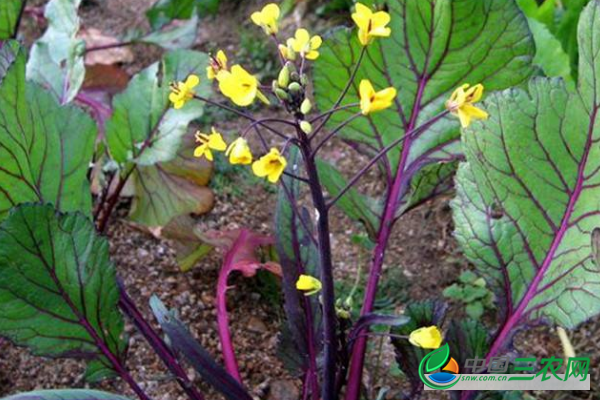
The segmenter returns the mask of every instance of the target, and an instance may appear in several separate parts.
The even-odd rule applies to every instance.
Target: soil
[[[213,252],[188,273],[179,272],[171,243],[137,229],[126,221],[127,204],[123,202],[108,232],[112,258],[131,296],[148,319],[155,323],[147,304],[151,295],[156,295],[169,307],[178,310],[182,319],[201,343],[220,361],[218,336],[216,331],[215,288],[222,254]],[[386,258],[385,269],[400,270],[407,283],[405,297],[411,299],[424,299],[437,295],[456,280],[460,272],[469,268],[452,236],[453,227],[447,198],[441,198],[405,216],[396,226]],[[228,300],[233,338],[243,380],[257,398],[279,400],[296,399],[300,382],[287,372],[277,356],[278,331],[283,322],[280,308],[265,299],[255,280],[234,276]],[[84,363],[72,360],[50,360],[33,356],[27,351],[0,340],[0,396],[41,388],[91,387],[83,381]],[[248,185],[238,180],[243,196],[216,191],[215,209],[198,220],[204,229],[229,229],[243,227],[266,233],[270,231],[273,218],[274,193],[260,185]],[[153,399],[177,400],[186,398],[138,333],[128,324],[126,329],[130,339],[128,365],[133,375]],[[107,34],[118,36],[132,26],[146,27],[144,12],[154,0],[90,0],[84,3],[81,14],[83,26],[96,28]],[[219,15],[202,21],[196,48],[206,51],[222,48],[233,54],[239,41],[239,26],[245,24],[246,17],[264,1],[222,2]],[[336,279],[352,281],[364,255],[350,239],[362,229],[335,209],[331,218]],[[600,398],[600,351],[600,319],[595,319],[578,328],[571,336],[577,353],[592,356],[592,393],[534,393],[534,398],[564,399],[583,399]],[[519,334],[515,343],[522,354],[534,354],[539,357],[561,354],[560,340],[550,328],[542,326]],[[366,161],[342,143],[334,141],[323,149],[326,158],[350,175]],[[134,62],[124,66],[130,74],[158,60],[162,51],[151,46],[133,45]],[[386,373],[383,380],[376,380],[367,374],[370,383],[394,387],[386,398],[399,398],[398,389],[404,382]],[[360,191],[376,194],[383,186],[375,170],[361,181]],[[127,386],[116,380],[90,386],[135,398]],[[220,399],[218,395],[201,381],[192,368],[187,371],[208,399]],[[26,21],[24,30],[26,43],[41,33],[40,27]],[[243,127],[243,120],[222,121],[224,130],[235,131]],[[384,347],[384,371],[392,364],[391,349]],[[457,316],[461,309],[454,304],[451,312]],[[296,19],[291,17],[288,29],[293,29]]]

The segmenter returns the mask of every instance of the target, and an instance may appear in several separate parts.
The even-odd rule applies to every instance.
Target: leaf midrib
[[[486,358],[487,359],[495,355],[503,344],[508,335],[516,325],[520,323],[521,319],[528,314],[527,308],[534,297],[539,294],[538,287],[552,264],[556,252],[570,227],[569,224],[575,207],[584,188],[585,175],[584,174],[593,140],[594,127],[600,106],[595,104],[592,111],[588,128],[586,144],[584,150],[581,161],[578,167],[576,184],[565,211],[558,230],[542,263],[527,290],[519,302],[517,307],[504,324],[496,338]]]

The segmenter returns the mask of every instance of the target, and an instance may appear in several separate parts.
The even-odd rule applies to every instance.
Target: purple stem
[[[75,100],[91,108],[95,118],[100,127],[102,133],[104,131],[105,123],[107,119],[111,116],[112,112],[111,108],[95,98],[84,91],[81,91],[76,95]]]
[[[309,360],[309,364],[303,389],[303,398],[308,395],[308,389],[310,387],[313,400],[319,400],[319,384],[317,374],[318,370],[315,351],[316,345],[314,337],[313,318],[310,300],[308,297],[304,297],[305,322],[307,329],[307,343]],[[306,223],[302,217],[292,193],[287,187],[284,181],[281,181],[281,187],[285,194],[295,218],[299,220],[311,241],[317,245],[317,243]],[[258,127],[254,125],[255,131],[261,142],[265,150],[268,151],[268,145],[261,133]],[[283,146],[281,153],[285,153],[289,145],[294,144],[299,145],[299,140],[288,139]],[[310,182],[308,180],[297,176],[293,174],[284,172],[284,174],[307,183]],[[294,252],[297,259],[301,259],[300,251],[294,246]],[[306,273],[301,262],[299,264],[299,274]]]
[[[396,212],[404,190],[408,182],[404,173],[407,164],[411,146],[414,136],[408,135],[414,128],[418,116],[421,101],[427,81],[424,75],[420,80],[414,108],[406,132],[406,137],[398,167],[391,190],[388,195],[376,240],[366,291],[360,316],[366,315],[372,311],[376,296],[378,284],[382,271],[386,247],[396,218]],[[367,337],[359,337],[356,341],[353,348],[348,382],[345,400],[359,400],[367,341]]]
[[[233,258],[236,252],[235,247],[242,237],[242,235],[247,235],[247,231],[243,231],[231,250],[227,254],[224,261],[224,266],[220,269],[218,278],[216,306],[217,308],[217,321],[218,331],[222,348],[222,355],[224,359],[226,369],[232,377],[242,384],[242,380],[239,372],[239,368],[232,342],[229,326],[229,321],[226,300],[227,282],[230,269],[225,267],[233,262]]]
[[[341,130],[356,119],[362,115],[361,113],[357,113],[345,121],[341,123],[324,137],[314,148],[312,151],[311,157],[315,157],[320,148],[330,139],[334,136]]]
[[[298,127],[297,132],[300,143],[300,147],[304,160],[314,207],[318,213],[317,224],[317,236],[321,274],[322,290],[323,315],[324,349],[323,384],[321,394],[322,400],[337,400],[336,385],[337,355],[337,338],[334,282],[327,206],[325,200],[316,164],[312,154],[312,149],[308,138]]]
[[[363,59],[366,52],[367,47],[363,45],[361,52],[348,81],[337,100],[331,108],[331,110],[335,110],[339,107],[347,93],[352,85]],[[326,112],[322,122],[319,125],[313,132],[313,137],[319,133],[329,120],[333,114],[333,112]]]
[[[425,129],[432,125],[447,115],[449,111],[444,111],[422,125],[398,139],[397,139],[382,149],[360,170],[355,174],[347,184],[328,204],[328,208],[334,205],[347,191],[351,189],[354,185],[376,162],[387,154],[391,150],[399,144],[409,138],[410,136],[413,140]]]
[[[119,306],[122,310],[132,321],[136,327],[170,371],[177,379],[178,383],[191,400],[204,400],[203,396],[194,386],[170,349],[163,340],[154,330],[140,312],[121,284],[120,285],[120,293]]]
[[[126,42],[122,42],[103,45],[87,48],[85,51],[86,54],[89,53],[96,51],[106,50],[116,48],[125,47],[134,44],[134,42],[132,41],[128,41]]]
[[[257,122],[258,120],[245,112],[238,110],[235,108],[209,99],[198,95],[194,95],[195,99],[202,101],[206,103],[220,108],[233,113],[241,117],[253,122]],[[266,124],[261,122],[257,123],[262,127],[279,136],[282,135],[280,132]],[[270,120],[284,124],[294,124],[284,119],[271,118]]]
[[[330,110],[326,112],[320,114],[312,118],[309,122],[312,124],[320,119],[337,112],[340,111],[349,109],[360,105],[360,103],[353,103],[337,107]],[[314,132],[310,137],[311,140],[313,140],[315,135],[314,136]]]

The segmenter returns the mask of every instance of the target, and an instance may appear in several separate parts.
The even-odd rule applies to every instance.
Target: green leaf
[[[181,109],[177,110],[171,107],[168,98],[170,90],[169,83],[173,81],[184,81],[190,74],[203,75],[208,62],[208,56],[200,52],[185,50],[179,50],[168,53],[162,62],[153,64],[133,77],[125,91],[114,98],[113,105],[113,115],[106,123],[106,137],[111,155],[118,163],[132,161],[139,165],[150,165],[171,160],[175,157],[190,122],[203,114],[203,104],[197,100],[191,100]],[[201,84],[196,89],[196,94],[208,97],[210,90],[209,82],[203,79]]]
[[[462,0],[400,0],[389,3],[391,37],[378,39],[369,46],[351,87],[342,104],[347,105],[359,101],[358,86],[361,79],[369,79],[377,90],[392,86],[398,89],[397,101],[390,109],[357,119],[340,132],[340,136],[370,149],[370,153],[374,153],[439,114],[452,91],[464,83],[483,83],[488,92],[522,84],[532,74],[531,61],[535,50],[526,20],[513,0],[486,0],[482,1]],[[407,196],[412,178],[427,166],[455,161],[461,157],[459,124],[455,117],[449,116],[440,120],[419,134],[408,138],[381,160],[385,170],[402,172],[404,182],[400,211],[412,200]],[[315,91],[317,103],[321,110],[327,110],[334,104],[348,80],[361,53],[356,32],[340,29],[325,40],[320,56],[315,65]],[[335,127],[358,111],[354,108],[335,113],[329,122]],[[427,198],[430,194],[420,191],[418,197]],[[439,185],[429,183],[432,189]]]
[[[577,33],[577,29],[581,13],[590,0],[564,0],[563,4],[565,8],[559,17],[559,21],[556,26],[554,32],[555,36],[559,39],[566,53],[570,56],[571,68],[574,72],[577,72],[577,68],[579,56]],[[577,73],[574,73],[575,77],[577,77]]]
[[[45,16],[48,21],[48,28],[42,37],[34,43],[27,66],[27,79],[37,82],[52,92],[62,105],[73,100],[83,83],[85,75],[85,69],[83,56],[85,45],[83,40],[76,37],[80,27],[80,21],[77,13],[81,0],[52,0],[45,6]]]
[[[182,272],[186,272],[190,270],[203,258],[212,251],[214,247],[203,240],[201,232],[196,222],[192,217],[186,215],[173,218],[161,231],[162,236],[172,241],[176,252],[176,260],[179,267]]]
[[[483,304],[479,301],[475,301],[470,303],[466,305],[465,310],[466,314],[471,318],[475,320],[479,320],[482,316],[484,312],[484,308]]]
[[[40,390],[20,393],[10,396],[2,398],[1,400],[128,400],[128,398],[118,395],[101,391],[88,389],[60,389],[58,390]]]
[[[376,205],[373,200],[362,194],[353,187],[344,194],[335,204],[345,212],[347,216],[353,220],[363,224],[371,237],[375,237],[377,232],[380,218],[377,214]],[[319,172],[319,176],[323,185],[331,197],[337,196],[342,189],[346,186],[347,182],[344,176],[331,164],[321,159],[317,159],[317,165]]]
[[[451,162],[449,163],[433,164],[423,167],[412,179],[409,191],[396,214],[399,216],[410,210],[420,206],[432,199],[438,196],[451,192],[454,187],[454,175],[458,162]]]
[[[173,20],[186,20],[191,18],[196,15],[203,16],[217,13],[219,4],[219,0],[159,0],[145,13],[153,29],[159,29]]]
[[[456,284],[452,284],[452,285],[448,287],[443,290],[443,296],[452,299],[457,300],[461,300],[463,297],[463,288],[460,286]]]
[[[0,40],[4,40],[9,39],[14,37],[15,33],[16,25],[20,15],[21,11],[25,4],[25,0],[2,0],[0,3]]]
[[[196,15],[185,21],[174,21],[170,24],[164,26],[157,30],[149,32],[149,33],[138,38],[134,38],[133,41],[154,44],[169,50],[182,49],[189,48],[193,46],[197,36],[199,17]]]
[[[470,303],[478,299],[480,299],[484,297],[488,294],[488,289],[470,285],[466,285],[464,288],[463,294],[464,296],[462,300],[466,303]]]
[[[129,216],[133,221],[149,226],[165,226],[175,217],[191,214],[201,215],[211,210],[214,203],[214,196],[212,190],[207,187],[212,171],[212,164],[203,159],[194,158],[193,153],[195,146],[194,135],[188,134],[184,138],[176,158],[168,162],[145,166],[137,166],[131,178],[135,188],[135,192]],[[187,260],[192,263],[195,260]]]
[[[473,283],[477,278],[478,280],[478,275],[473,272],[469,270],[466,270],[461,273],[459,277],[460,282],[465,283]]]
[[[561,44],[543,24],[533,19],[528,19],[529,26],[534,38],[536,45],[536,54],[533,63],[541,68],[546,76],[551,77],[562,77],[570,86],[575,87],[571,72],[570,59],[563,49]]]
[[[125,350],[125,344],[121,337],[123,332],[123,320],[117,308],[119,296],[114,265],[109,261],[109,248],[107,240],[97,236],[93,223],[80,213],[58,213],[52,206],[27,204],[16,207],[0,226],[0,334],[18,345],[28,347],[36,355],[54,357],[68,357],[101,361],[105,369],[113,368],[107,357],[109,353],[120,360]]]
[[[489,337],[488,330],[480,321],[466,319],[464,320],[452,320],[445,334],[445,338],[450,348],[450,354],[457,362],[461,369],[459,373],[476,373],[470,369],[465,369],[466,359],[481,358],[485,358],[489,347]]]
[[[553,28],[555,16],[556,0],[544,0],[539,6],[536,0],[517,0],[518,5],[522,9],[526,16],[539,22],[546,26],[549,30]]]
[[[460,167],[457,178],[458,194],[453,206],[457,237],[467,258],[474,264],[503,301],[509,315],[498,340],[502,341],[522,322],[542,318],[570,329],[600,312],[600,268],[593,258],[591,231],[600,225],[598,198],[600,194],[600,121],[600,1],[593,0],[582,14],[579,30],[580,50],[579,82],[577,92],[568,91],[560,81],[540,78],[531,81],[528,94],[521,90],[511,90],[491,96],[484,105],[492,117],[487,121],[476,124],[465,132],[463,138],[467,162]]]
[[[92,158],[96,129],[93,120],[79,109],[69,106],[59,106],[55,98],[36,84],[25,82],[25,52],[15,41],[8,41],[0,49],[0,113],[2,120],[0,127],[0,214],[0,220],[4,219],[11,207],[24,202],[50,202],[62,211],[80,211],[86,214],[91,212],[91,199],[89,185],[87,178],[88,165]]]
[[[392,329],[392,333],[400,335],[407,336],[413,331],[419,328],[434,325],[440,326],[444,318],[447,307],[445,303],[434,301],[417,301],[409,304],[403,314],[411,318],[407,324],[401,327]],[[413,391],[422,390],[423,384],[418,373],[421,360],[427,355],[429,351],[413,345],[406,339],[392,339],[398,365],[410,381]]]

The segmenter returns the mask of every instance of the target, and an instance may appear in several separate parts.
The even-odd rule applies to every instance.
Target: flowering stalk
[[[408,185],[410,178],[404,173],[407,165],[409,150],[414,137],[410,133],[414,128],[419,113],[415,112],[412,116],[404,140],[403,148],[397,171],[390,191],[386,200],[384,211],[380,221],[380,225],[376,240],[376,245],[373,251],[372,260],[362,308],[360,315],[364,316],[372,311],[376,296],[379,280],[381,276],[385,253],[396,216],[397,209],[403,193]],[[345,400],[357,400],[359,396],[367,342],[367,337],[359,337],[353,347],[347,390]],[[418,91],[416,104],[419,104],[425,87],[423,80]]]
[[[319,261],[321,272],[323,308],[324,354],[324,358],[322,400],[333,400],[337,398],[335,387],[337,359],[337,338],[335,302],[335,296],[328,216],[328,211],[311,146],[307,136],[298,127],[297,132],[300,142],[300,148],[305,164],[313,204],[317,213],[317,229],[319,256]]]

